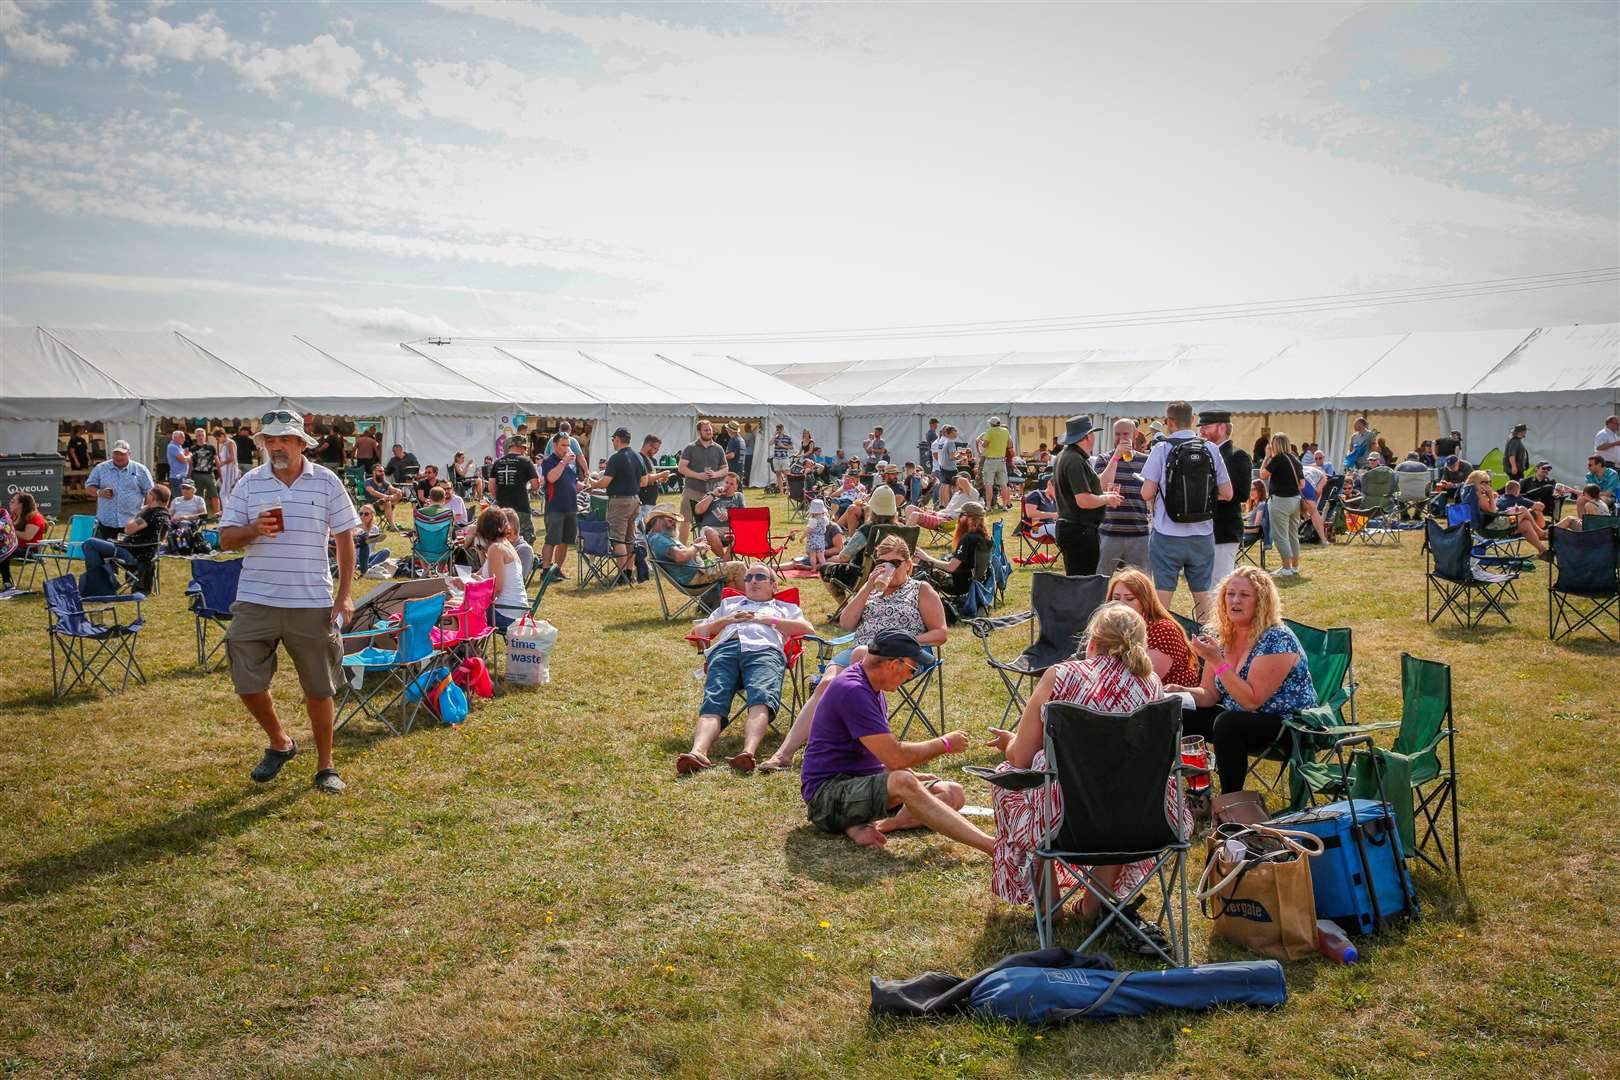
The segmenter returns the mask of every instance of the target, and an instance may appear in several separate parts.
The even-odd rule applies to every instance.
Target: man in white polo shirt
[[[234,688],[271,743],[249,775],[256,782],[269,782],[298,751],[280,723],[270,692],[280,644],[295,663],[319,758],[313,785],[322,792],[338,794],[346,787],[333,767],[334,698],[343,681],[340,630],[353,611],[350,589],[355,567],[353,531],[359,520],[341,479],[330,470],[306,460],[304,450],[315,445],[298,414],[282,411],[265,414],[257,439],[266,462],[243,475],[223,507],[219,543],[225,550],[246,550],[226,643]],[[335,545],[338,565],[336,592],[327,555],[329,536]]]

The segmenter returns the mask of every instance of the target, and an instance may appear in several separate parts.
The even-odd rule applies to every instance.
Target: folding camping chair
[[[943,644],[924,646],[932,656],[931,662],[921,666],[894,692],[900,700],[890,707],[889,719],[891,728],[899,727],[898,739],[905,740],[912,723],[920,723],[930,736],[937,738],[945,732],[945,692]],[[818,651],[816,680],[820,679],[832,657],[854,643],[856,634],[850,632],[835,638],[823,638],[816,635],[806,636],[805,641],[816,645]],[[938,713],[930,717],[926,700],[933,694],[937,694]]]
[[[125,690],[132,675],[139,684],[146,681],[136,655],[136,642],[145,622],[139,606],[144,598],[138,595],[96,598],[94,606],[87,607],[74,574],[65,574],[46,581],[44,587],[47,632],[52,648],[53,697],[60,698],[79,688],[94,684],[111,693],[114,689],[106,677],[109,667],[122,673],[117,689]],[[125,623],[115,614],[120,603],[134,603],[136,617]]]
[[[619,583],[620,569],[609,535],[607,520],[581,517],[578,521],[578,541],[576,545],[576,591],[583,591],[593,584],[605,590],[611,590]]]
[[[967,592],[959,595],[941,592],[942,601],[958,620],[967,620],[992,610],[996,594],[996,583],[992,563],[993,549],[986,546],[976,549],[973,571]]]
[[[1454,871],[1461,882],[1460,835],[1451,672],[1449,665],[1402,654],[1402,712],[1395,743],[1389,750],[1371,744],[1354,752],[1348,793],[1338,762],[1306,765],[1300,770],[1312,796],[1330,799],[1387,799],[1394,813],[1406,858],[1417,856],[1438,872]],[[1442,832],[1442,816],[1450,806],[1451,844],[1448,855]],[[1444,741],[1448,756],[1443,764],[1437,753]],[[1417,819],[1423,819],[1423,836],[1417,837]],[[1434,857],[1425,849],[1433,845]]]
[[[83,542],[94,536],[97,521],[93,515],[74,515],[69,521],[67,533],[63,539],[44,539],[37,544],[35,554],[42,564],[52,563],[58,573],[68,572],[73,562],[83,563]]]
[[[450,536],[455,522],[451,520],[433,523],[417,523],[413,537],[410,555],[414,573],[418,576],[438,576],[449,572],[451,565]]]
[[[1019,543],[1019,555],[1012,560],[1016,566],[1039,566],[1055,563],[1058,559],[1055,538],[1047,536],[1037,537],[1034,533],[1034,522],[1021,518],[1015,530],[1015,536]]]
[[[1473,537],[1471,527],[1463,523],[1448,529],[1433,519],[1424,521],[1427,556],[1425,592],[1427,620],[1432,623],[1449,610],[1460,626],[1475,627],[1493,610],[1507,622],[1511,622],[1503,606],[1503,600],[1517,576],[1515,571],[1491,571],[1476,565],[1473,556]],[[1477,615],[1474,610],[1473,596],[1479,593],[1482,603]]]
[[[796,715],[806,697],[802,637],[786,637],[784,645],[786,668],[782,701],[790,717]],[[695,629],[686,635],[686,640],[705,655],[703,669],[706,675],[708,666],[706,651],[712,639],[699,636]],[[800,593],[797,587],[787,587],[774,592],[773,599],[800,605]],[[747,709],[746,703],[737,707],[727,722],[734,723]],[[728,586],[723,589],[721,599],[744,595]],[[770,725],[775,728],[774,716]]]
[[[998,673],[1009,695],[1000,723],[1007,728],[1009,717],[1017,724],[1031,687],[1050,666],[1076,655],[1080,637],[1092,614],[1107,598],[1107,575],[1069,576],[1044,570],[1031,576],[1031,609],[1013,615],[967,620],[967,625],[979,639],[989,666]],[[991,639],[997,632],[1027,625],[1028,646],[1012,660],[999,660],[991,649]]]
[[[787,495],[790,523],[803,523],[807,520],[809,501],[806,490],[806,479],[802,472],[790,471],[787,475]]]
[[[1470,553],[1478,566],[1494,570],[1509,570],[1523,573],[1533,568],[1534,562],[1525,554],[1522,536],[1501,526],[1494,528],[1489,527],[1475,530]],[[1473,509],[1466,504],[1454,503],[1446,508],[1445,515],[1448,526],[1468,525],[1472,527]],[[1510,583],[1506,591],[1512,600],[1518,600],[1516,586]]]
[[[1603,529],[1620,528],[1620,515],[1598,515],[1594,514],[1585,516],[1582,520],[1582,531],[1598,531]]]
[[[211,670],[212,660],[224,650],[224,636],[231,618],[231,607],[236,597],[243,560],[239,558],[215,560],[199,558],[190,561],[191,579],[186,590],[195,619],[195,631],[199,669],[206,672]],[[221,637],[209,645],[210,628],[218,630]]]
[[[663,618],[668,621],[691,617],[687,614],[694,610],[705,616],[718,606],[722,590],[722,583],[714,582],[693,586],[682,585],[673,575],[671,568],[665,561],[648,556]]]
[[[1425,515],[1428,504],[1432,501],[1434,493],[1432,475],[1430,471],[1404,471],[1396,469],[1397,488],[1395,498],[1398,509],[1403,517],[1414,512],[1417,519],[1421,519]]]
[[[1234,565],[1248,564],[1262,569],[1266,569],[1266,551],[1272,547],[1270,528],[1269,505],[1261,505],[1261,527],[1251,531],[1247,526],[1239,542]],[[1256,547],[1259,551],[1258,562],[1255,555]]]
[[[1592,627],[1608,641],[1620,641],[1620,529],[1612,526],[1604,529],[1576,532],[1570,529],[1555,527],[1548,530],[1548,539],[1556,569],[1549,575],[1548,590],[1549,639],[1556,641],[1584,627]],[[1614,616],[1616,635],[1611,637],[1605,623],[1610,615]]]
[[[1008,558],[1005,544],[1004,523],[998,520],[992,524],[991,566],[991,570],[995,585],[995,593],[994,600],[996,605],[1004,602],[1007,588],[1011,580],[1012,566]]]
[[[1393,470],[1381,469],[1364,472],[1360,478],[1361,490],[1355,501],[1343,500],[1346,531],[1351,539],[1357,539],[1370,546],[1400,545],[1400,533],[1406,529],[1392,511],[1395,505],[1396,475]]]
[[[771,513],[769,507],[739,507],[729,510],[727,523],[732,535],[732,556],[741,559],[759,560],[779,571],[781,558],[794,534],[770,535]],[[779,545],[773,541],[783,541]]]
[[[423,703],[420,695],[414,700],[405,692],[420,673],[438,666],[442,654],[434,647],[430,635],[444,614],[446,594],[442,592],[432,596],[406,601],[398,624],[342,636],[346,642],[397,635],[396,648],[369,646],[342,657],[347,678],[337,704],[339,730],[355,716],[362,714],[382,723],[393,735],[408,734]],[[400,727],[389,720],[388,713],[397,703],[400,711]]]
[[[494,628],[489,619],[489,612],[494,599],[497,582],[494,578],[469,582],[464,586],[461,603],[453,608],[447,607],[442,615],[446,622],[453,622],[453,626],[441,627],[435,626],[430,632],[430,642],[436,649],[447,652],[454,651],[460,659],[474,654],[485,659],[494,678],[500,650],[493,648]]]
[[[1061,794],[1061,815],[1043,822],[1043,833],[1031,863],[1036,931],[1041,948],[1052,946],[1054,919],[1082,889],[1100,901],[1104,910],[1095,928],[1077,948],[1084,953],[1116,921],[1174,967],[1188,964],[1188,899],[1185,861],[1189,845],[1170,807],[1184,805],[1184,776],[1180,757],[1181,699],[1166,697],[1127,715],[1098,713],[1069,702],[1049,702],[1043,709],[1046,770],[994,770],[969,766],[966,772],[1013,791],[1040,788],[1044,807],[1052,808],[1055,794]],[[1156,882],[1168,951],[1160,946],[1128,917]],[[1147,860],[1153,864],[1135,886],[1121,895],[1095,877],[1096,866],[1119,866]],[[1053,863],[1078,882],[1066,891],[1054,885]]]

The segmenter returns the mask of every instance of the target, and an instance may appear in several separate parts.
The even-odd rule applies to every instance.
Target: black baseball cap
[[[613,437],[629,441],[632,437],[632,432],[626,427],[620,426],[614,430]]]
[[[929,658],[929,654],[913,635],[904,631],[890,630],[880,632],[868,647],[868,652],[872,655],[888,659],[910,659],[921,663]]]

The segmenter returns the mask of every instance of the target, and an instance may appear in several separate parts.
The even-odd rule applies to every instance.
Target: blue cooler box
[[[1370,934],[1378,927],[1361,857],[1352,829],[1351,802],[1342,801],[1275,818],[1267,824],[1309,833],[1322,840],[1324,852],[1311,858],[1311,872],[1318,918],[1332,919],[1351,933]],[[1415,891],[1408,904],[1408,883],[1399,836],[1388,804],[1359,799],[1354,801],[1355,823],[1361,830],[1379,916],[1386,920],[1408,911],[1417,915]]]

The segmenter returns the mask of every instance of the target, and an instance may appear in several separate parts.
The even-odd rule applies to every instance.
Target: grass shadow
[[[614,622],[604,622],[601,627],[602,632],[622,632],[663,628],[671,626],[685,626],[689,631],[692,621],[687,619],[665,620],[661,615],[655,614],[635,619],[630,619]]]
[[[96,877],[118,872],[164,857],[196,854],[224,838],[239,835],[266,817],[286,807],[305,795],[307,789],[296,785],[272,797],[260,797],[260,791],[245,787],[220,796],[166,819],[140,825],[80,849],[39,858],[19,865],[0,889],[0,903],[11,903],[71,889]]]
[[[790,831],[784,844],[785,861],[789,872],[824,883],[842,886],[869,885],[884,879],[918,871],[928,864],[930,853],[927,848],[916,846],[903,854],[894,847],[906,847],[903,839],[891,837],[890,846],[879,848],[860,848],[843,836],[832,836],[807,824]]]

